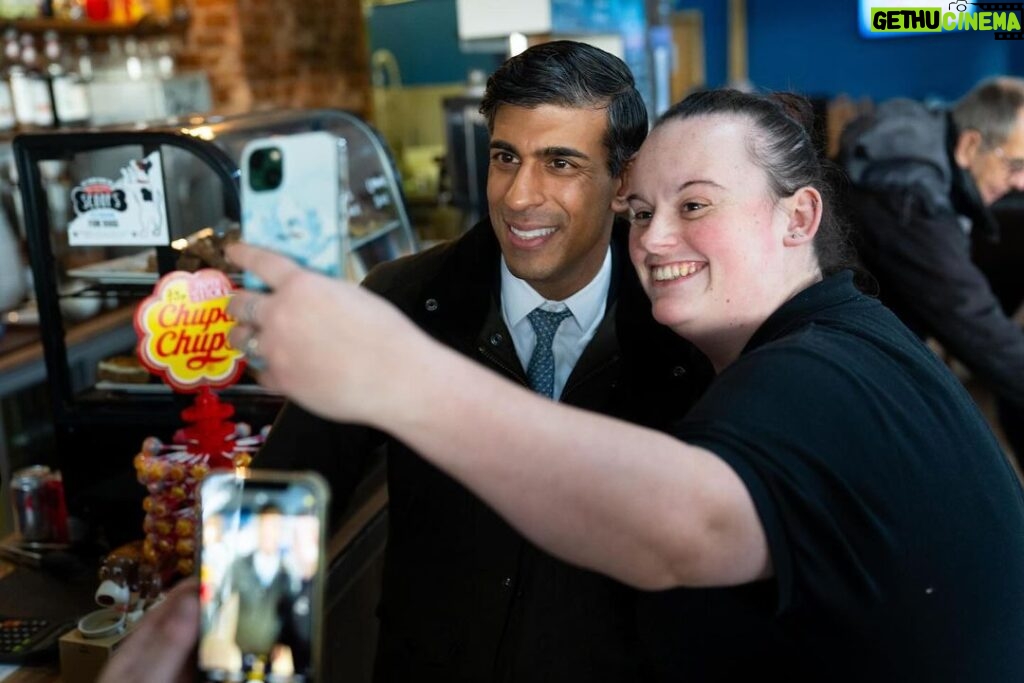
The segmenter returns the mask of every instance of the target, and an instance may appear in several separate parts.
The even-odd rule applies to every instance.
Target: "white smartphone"
[[[322,629],[322,596],[325,573],[325,524],[329,492],[324,480],[316,473],[293,473],[252,470],[211,472],[200,485],[201,532],[200,555],[200,634],[197,657],[198,681],[266,681],[270,683],[315,683],[322,680],[319,667]]]
[[[333,277],[343,278],[348,230],[347,220],[348,168],[345,140],[330,133],[318,131],[268,137],[250,140],[242,150],[240,174],[242,219],[241,223],[242,237],[248,243],[270,249],[291,257],[305,267]],[[250,288],[262,288],[265,284],[247,272],[243,283]]]

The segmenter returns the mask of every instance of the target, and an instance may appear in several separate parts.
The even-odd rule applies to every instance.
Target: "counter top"
[[[71,560],[54,567],[59,571],[46,571],[12,564],[0,559],[0,568],[5,573],[0,580],[0,614],[15,616],[39,617],[58,622],[72,622],[84,614],[97,608],[93,598],[98,583],[97,572],[98,560],[68,556]],[[0,679],[5,683],[53,683],[61,680],[57,657],[55,652],[53,658],[18,667],[0,666]]]
[[[44,666],[37,666],[13,668],[13,671],[5,677],[3,672],[12,668],[7,667],[0,667],[0,680],[4,683],[57,683],[61,680],[60,676],[59,667],[55,665],[48,665]]]

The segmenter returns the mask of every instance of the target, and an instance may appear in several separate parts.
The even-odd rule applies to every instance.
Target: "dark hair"
[[[670,108],[656,122],[655,127],[673,120],[715,115],[737,115],[749,120],[754,130],[747,141],[748,152],[753,162],[766,173],[771,192],[778,198],[789,197],[802,187],[814,187],[822,197],[822,218],[813,243],[820,269],[827,275],[855,265],[855,255],[848,239],[848,231],[833,206],[834,191],[829,176],[840,174],[831,163],[822,159],[811,138],[813,127],[813,110],[808,100],[792,93],[751,94],[729,89],[696,92]]]
[[[529,108],[547,104],[577,108],[606,108],[607,124],[604,141],[608,154],[608,168],[612,176],[618,176],[645,139],[648,129],[647,110],[628,67],[618,58],[598,48],[579,42],[560,40],[534,46],[504,62],[488,79],[480,111],[487,120],[489,130],[493,132],[494,120],[500,106],[504,104]]]

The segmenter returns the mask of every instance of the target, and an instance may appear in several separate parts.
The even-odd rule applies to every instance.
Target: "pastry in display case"
[[[17,136],[13,143],[31,267],[57,437],[56,461],[64,475],[70,511],[102,526],[110,541],[130,540],[141,521],[124,514],[126,509],[141,510],[138,488],[128,465],[144,440],[152,435],[168,437],[180,427],[180,415],[192,397],[179,395],[138,368],[133,343],[85,372],[71,372],[69,360],[67,301],[91,301],[118,325],[131,326],[131,313],[166,274],[176,271],[195,272],[211,269],[222,272],[234,286],[244,286],[242,275],[224,259],[224,246],[242,237],[243,208],[241,186],[243,152],[250,143],[316,132],[330,134],[345,148],[338,172],[338,216],[328,223],[338,226],[342,276],[357,281],[379,263],[416,251],[418,246],[408,218],[392,158],[376,133],[355,115],[333,110],[263,112],[227,117],[193,117],[125,128],[33,132]],[[221,398],[233,405],[239,420],[254,425],[270,424],[283,402],[243,373],[236,385],[220,390]],[[54,181],[53,164],[60,164],[59,184]]]
[[[144,384],[149,383],[151,375],[135,355],[116,355],[99,361],[97,365],[97,377],[99,382],[138,384]]]

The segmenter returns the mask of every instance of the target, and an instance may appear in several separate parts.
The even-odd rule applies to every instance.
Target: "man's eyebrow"
[[[587,154],[575,148],[563,146],[550,146],[541,149],[536,152],[536,156],[543,158],[559,157],[574,158],[589,160],[590,158]],[[489,147],[493,150],[500,150],[509,152],[518,156],[519,154],[515,146],[506,141],[498,139],[490,140]]]
[[[505,141],[501,140],[491,140],[488,146],[492,149],[496,149],[510,152],[511,153],[517,153],[515,147],[509,143]]]
[[[539,156],[546,157],[563,157],[584,159],[589,160],[589,156],[583,152],[574,148],[559,146],[550,146],[539,151]]]

